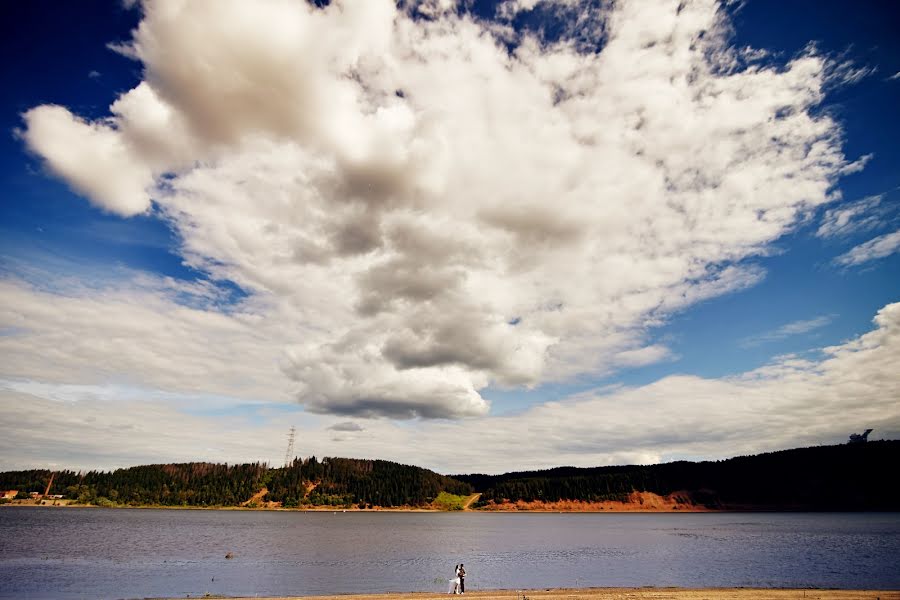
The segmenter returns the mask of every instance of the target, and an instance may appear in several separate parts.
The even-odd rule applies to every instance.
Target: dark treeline
[[[260,463],[229,465],[205,463],[170,464],[141,466],[107,472],[91,471],[81,473],[70,471],[56,472],[50,494],[63,494],[66,498],[87,504],[112,505],[116,504],[178,506],[239,506],[266,487],[270,492],[260,500],[281,502],[286,506],[421,506],[430,502],[442,491],[457,494],[471,494],[470,485],[427,470],[386,461],[326,458],[320,461],[312,457],[304,460],[297,459],[287,468],[270,468]],[[45,491],[51,473],[47,469],[0,473],[0,490],[17,489],[22,494]]]
[[[71,471],[56,472],[50,494],[59,494],[81,503],[180,506],[227,506],[240,504],[261,488],[268,472],[267,466],[259,463],[232,465],[205,463],[188,463],[139,466],[110,472],[92,471],[78,473]],[[0,488],[43,493],[50,478],[50,472],[45,470],[0,473]]]
[[[337,506],[356,505],[362,508],[369,506],[421,506],[431,502],[442,491],[459,495],[468,495],[473,491],[469,484],[424,469],[381,460],[364,460],[337,458],[324,459],[319,463],[313,457],[304,460],[296,459],[288,468],[273,470],[267,500],[282,502],[285,507],[308,505],[333,505]]]
[[[823,510],[900,510],[897,479],[889,475],[900,462],[900,441],[876,441],[866,443],[796,449],[712,462],[677,462],[647,466],[625,466],[586,468],[563,467],[541,471],[509,473],[502,475],[459,475],[454,477],[483,492],[478,504],[524,501],[551,501],[568,500],[589,501],[626,500],[631,491],[643,491],[666,495],[684,491],[687,500],[713,508],[757,508]]]

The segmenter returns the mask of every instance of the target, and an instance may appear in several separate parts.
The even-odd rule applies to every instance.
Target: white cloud
[[[847,252],[834,259],[835,264],[846,267],[850,267],[857,266],[878,259],[888,256],[900,250],[900,230],[895,232],[882,235],[856,246]]]
[[[852,233],[874,229],[882,224],[883,211],[878,210],[884,195],[879,194],[870,196],[826,210],[823,215],[816,235],[821,238],[827,238],[848,235]]]
[[[150,206],[150,198],[147,190],[153,183],[152,173],[139,156],[134,155],[126,141],[118,132],[102,123],[89,123],[75,116],[62,106],[44,105],[30,110],[23,115],[27,126],[23,136],[29,147],[44,158],[52,171],[67,181],[78,192],[89,197],[99,208],[125,216],[133,216],[147,211]]]
[[[900,350],[900,304],[890,304],[878,311],[874,330],[840,345],[824,348],[817,360],[783,357],[762,368],[732,377],[712,379],[681,375],[668,377],[646,386],[585,393],[559,402],[549,402],[514,416],[494,416],[457,422],[437,420],[411,427],[384,419],[367,422],[364,428],[337,418],[271,410],[263,404],[248,416],[199,417],[191,413],[192,404],[154,394],[143,400],[139,391],[125,395],[81,389],[74,392],[46,387],[0,386],[0,422],[17,424],[0,437],[0,469],[42,466],[95,468],[165,461],[208,460],[236,462],[262,459],[280,465],[288,424],[297,424],[297,455],[376,457],[429,467],[445,473],[494,472],[565,465],[590,466],[606,464],[648,463],[683,458],[715,459],[792,447],[844,442],[850,433],[869,427],[876,429],[872,439],[900,437],[900,372],[896,368]],[[222,431],[230,432],[224,444]]]
[[[57,309],[25,316],[34,328],[3,343],[16,359],[7,369],[14,376],[103,381],[123,376],[178,390],[189,381],[198,389],[219,391],[236,381],[253,393],[291,394],[313,411],[350,415],[450,417],[485,415],[490,407],[478,392],[487,385],[532,386],[585,373],[603,373],[667,356],[650,338],[650,328],[695,302],[752,285],[764,275],[752,261],[813,208],[827,202],[837,177],[857,167],[844,160],[838,124],[815,110],[829,73],[828,61],[810,51],[779,67],[738,65],[748,50],[729,46],[727,16],[713,0],[620,2],[599,16],[606,42],[600,54],[586,53],[575,36],[552,43],[525,34],[512,53],[490,25],[436,6],[431,19],[414,19],[387,0],[334,3],[320,10],[304,2],[259,2],[147,2],[132,43],[122,50],[142,63],[145,81],[113,102],[108,119],[87,123],[60,107],[37,107],[26,113],[26,141],[54,171],[101,208],[129,216],[149,209],[151,196],[183,241],[180,251],[188,265],[243,287],[251,299],[232,314],[186,310],[160,291],[150,291],[148,304],[127,289],[105,298],[49,296],[11,284],[4,294],[37,296],[38,305]],[[235,368],[226,348],[237,348],[250,359]],[[123,333],[106,343],[99,337],[110,329]],[[73,344],[84,352],[59,352],[60,343]],[[114,317],[104,324],[107,300]],[[149,346],[128,342],[145,335]]]
[[[744,347],[752,347],[762,345],[762,344],[782,340],[792,336],[804,334],[826,326],[831,323],[834,317],[830,315],[826,315],[804,320],[800,320],[788,323],[776,329],[751,336],[741,339],[739,344]]]
[[[629,350],[618,353],[615,358],[616,364],[624,366],[633,367],[642,366],[659,362],[671,357],[671,353],[670,349],[662,345],[656,344],[633,350]]]

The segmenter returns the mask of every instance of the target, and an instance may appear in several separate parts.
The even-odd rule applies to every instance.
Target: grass
[[[433,506],[441,510],[450,511],[460,511],[464,509],[466,497],[452,494],[442,491],[433,502]]]

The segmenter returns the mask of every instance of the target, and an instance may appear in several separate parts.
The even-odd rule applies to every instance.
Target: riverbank
[[[427,513],[448,512],[525,514],[544,513],[663,513],[693,512],[716,513],[771,512],[783,512],[770,507],[731,509],[711,509],[704,507],[689,507],[667,508],[623,504],[611,507],[611,503],[577,503],[571,502],[492,505],[487,507],[472,508],[468,507],[461,510],[445,510],[434,508],[400,507],[373,507],[361,509],[357,507],[312,506],[289,508],[277,506],[221,506],[143,505],[112,504],[106,505],[82,504],[69,501],[38,503],[28,500],[0,504],[0,509],[23,507],[92,509],[138,509],[258,512],[315,512],[338,513],[375,513],[379,512],[402,513]],[[785,512],[805,512],[786,508]]]
[[[623,501],[610,501],[594,502],[567,500],[552,502],[535,501],[529,502],[522,501],[497,503],[491,502],[482,506],[474,506],[481,496],[479,492],[459,499],[460,503],[455,510],[436,505],[415,507],[411,506],[400,506],[390,507],[372,506],[361,508],[354,504],[348,506],[308,505],[286,508],[279,503],[262,501],[264,490],[238,506],[206,506],[138,505],[117,504],[107,500],[105,504],[97,505],[77,504],[67,499],[51,501],[53,506],[117,508],[137,508],[191,510],[258,510],[304,512],[457,512],[461,510],[468,512],[545,513],[629,513],[633,512],[654,513],[687,512],[729,512],[727,507],[708,507],[694,500],[690,492],[682,491],[662,496],[649,492],[633,492]],[[32,499],[7,502],[4,506],[50,506],[51,502],[45,499],[39,504]],[[773,507],[742,507],[739,511],[773,510]]]
[[[864,590],[781,589],[729,588],[710,588],[694,589],[645,587],[641,588],[608,588],[474,591],[465,594],[468,599],[483,600],[764,600],[900,600],[900,591]],[[294,596],[270,598],[264,600],[447,600],[447,594],[422,593],[392,593],[384,594],[321,596]],[[230,600],[250,600],[237,598]]]
[[[31,500],[20,500],[0,505],[0,509],[22,507],[63,508],[88,509],[129,509],[142,510],[146,509],[161,510],[231,511],[244,512],[315,512],[338,513],[361,512],[393,512],[416,513],[450,512],[432,508],[398,507],[375,507],[363,509],[356,507],[343,508],[330,506],[314,506],[291,508],[286,508],[278,506],[260,506],[256,507],[242,506],[202,506],[180,505],[139,505],[117,504],[100,505],[92,504],[83,504],[65,500],[52,504],[48,502],[42,503],[36,503]]]
[[[706,513],[813,512],[800,507],[749,506],[721,508],[682,505],[672,506],[647,505],[608,502],[596,503],[565,501],[550,503],[512,503],[474,508],[468,507],[461,510],[447,510],[423,507],[372,507],[361,509],[357,507],[311,506],[286,508],[278,506],[207,506],[173,505],[83,504],[65,500],[54,502],[36,503],[30,499],[0,504],[0,509],[23,507],[86,509],[103,509],[207,511],[268,512],[375,513],[383,512],[396,513],[431,513],[446,512],[525,514],[543,513],[547,514],[570,513],[645,513],[649,514]],[[831,512],[868,512],[855,510],[843,511],[837,510]]]
[[[264,494],[260,493],[240,505],[230,506],[139,505],[119,504],[106,500],[104,504],[95,505],[77,504],[69,499],[44,500],[39,504],[31,499],[10,501],[0,506],[34,506],[156,509],[193,510],[258,511],[313,512],[406,512],[417,513],[428,512],[539,513],[705,513],[742,512],[810,512],[808,507],[792,505],[773,506],[769,505],[705,505],[689,491],[679,491],[663,496],[648,492],[634,491],[622,501],[598,501],[594,502],[573,500],[543,501],[490,502],[480,506],[474,506],[481,496],[478,492],[465,497],[459,497],[460,503],[456,509],[449,509],[436,503],[424,506],[395,506],[391,507],[371,506],[360,508],[355,504],[342,506],[324,505],[305,505],[293,507],[283,507],[280,502],[270,502],[260,501]]]

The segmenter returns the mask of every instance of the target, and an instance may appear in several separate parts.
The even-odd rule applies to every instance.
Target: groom
[[[465,590],[465,580],[466,572],[462,563],[460,563],[458,571],[459,581],[460,581],[459,588],[459,593],[464,594]]]

